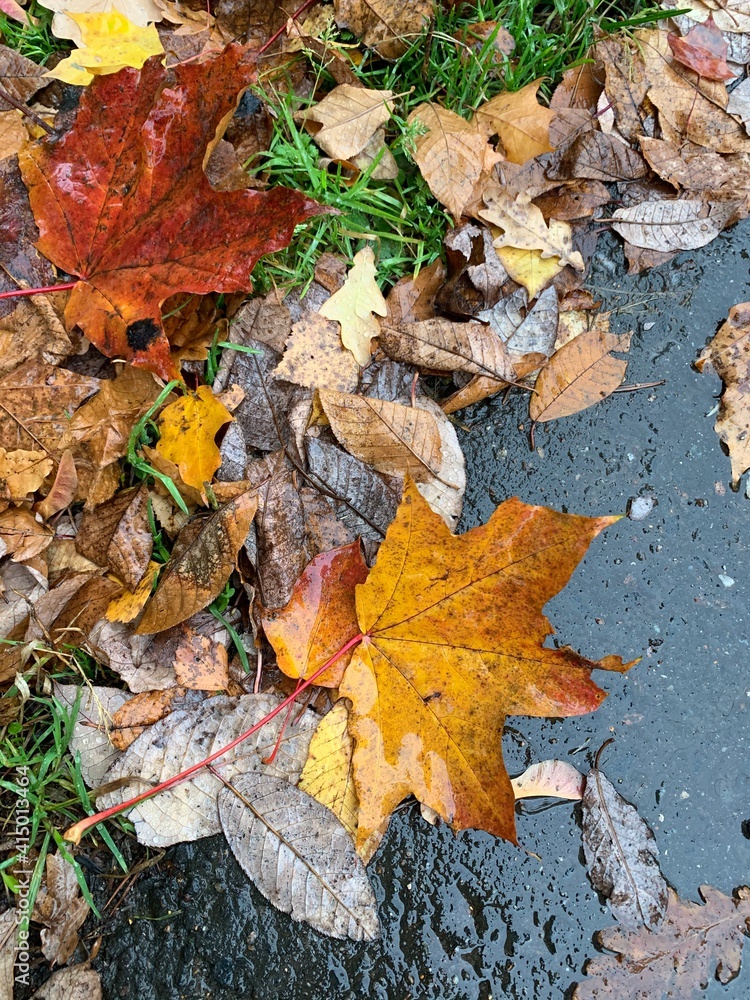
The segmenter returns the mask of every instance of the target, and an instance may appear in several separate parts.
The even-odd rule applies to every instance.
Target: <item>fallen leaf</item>
[[[750,78],[742,81],[735,87],[731,91],[726,109],[729,114],[738,116],[741,120],[747,132],[748,121],[750,123]]]
[[[244,541],[257,508],[257,498],[250,493],[244,493],[207,517],[196,519],[183,528],[178,536],[156,591],[147,605],[137,630],[139,635],[163,631],[185,620],[208,605],[222,590],[234,566],[237,553]]]
[[[585,780],[580,771],[569,763],[559,760],[546,760],[530,766],[520,775],[510,780],[516,800],[532,797],[553,797],[571,800],[579,800],[583,797]]]
[[[631,333],[617,335],[609,332],[608,314],[599,314],[592,328],[560,348],[542,370],[535,384],[535,391],[530,400],[529,414],[532,421],[543,422],[574,414],[594,404],[609,395],[622,383],[627,366],[627,360],[612,357],[611,351],[625,352],[629,349]]]
[[[457,371],[508,381],[515,381],[515,371],[502,341],[489,326],[479,322],[456,323],[442,316],[420,322],[405,324],[398,328],[384,326],[380,335],[381,348],[392,358],[425,368],[448,372]]]
[[[133,621],[139,616],[151,594],[161,568],[160,564],[152,560],[148,564],[146,571],[137,586],[131,590],[126,587],[121,594],[112,599],[107,607],[105,614],[106,621],[127,623]]]
[[[723,155],[689,143],[682,144],[679,148],[666,141],[641,137],[641,148],[651,168],[677,190],[686,190],[707,200],[727,199],[732,200],[747,199],[750,192],[750,156],[746,154]]]
[[[750,889],[741,886],[731,898],[707,884],[698,889],[705,906],[682,900],[670,888],[667,915],[654,932],[641,928],[629,931],[615,925],[597,934],[600,946],[616,954],[601,955],[589,960],[585,969],[588,978],[576,986],[573,1000],[639,1000],[643,997],[667,996],[698,1000],[713,976],[725,985],[740,972],[742,947],[750,919]]]
[[[80,700],[70,743],[71,753],[80,755],[81,774],[86,785],[92,789],[101,786],[105,773],[119,757],[119,753],[110,740],[110,736],[113,726],[113,717],[133,696],[117,688],[94,685],[79,686],[74,684],[65,685],[54,683],[54,695],[58,702],[69,710],[73,709],[80,695]]]
[[[34,245],[38,235],[27,192],[20,174],[17,157],[11,157],[0,161],[0,268],[0,288],[4,291],[17,290],[22,283],[32,287],[43,287],[55,283],[58,279],[51,263],[37,251]],[[0,300],[0,317],[13,312],[17,305],[17,299]],[[14,366],[5,364],[5,371]]]
[[[435,810],[456,829],[477,827],[515,842],[514,794],[502,762],[500,738],[506,714],[566,716],[595,710],[605,695],[590,679],[591,669],[624,670],[621,659],[611,656],[595,664],[567,648],[553,649],[542,646],[551,628],[541,609],[565,584],[593,538],[615,519],[575,517],[509,500],[499,507],[488,524],[455,538],[409,481],[398,511],[366,582],[355,589],[358,630],[364,637],[346,671],[338,693],[352,703],[349,730],[356,744],[353,762],[359,807],[358,850],[367,857],[382,835],[392,810],[410,793]]]
[[[102,1000],[102,993],[100,976],[98,972],[90,968],[88,962],[78,965],[57,970],[32,996],[30,1000]]]
[[[668,43],[676,60],[701,76],[711,80],[730,80],[735,78],[735,74],[729,69],[726,60],[728,46],[720,30],[716,26],[710,13],[705,23],[694,25],[683,38],[670,32],[667,36]]]
[[[46,85],[44,68],[6,45],[0,45],[0,80],[5,91],[22,103],[26,103],[37,91]],[[0,112],[5,112],[11,110],[12,106],[0,97]],[[26,15],[24,11],[21,19],[26,20]]]
[[[152,552],[153,542],[148,519],[148,488],[144,485],[135,488],[119,492],[114,498],[92,510],[85,510],[76,537],[76,547],[79,553],[96,564],[110,569],[122,582],[128,590],[135,591],[147,571]]]
[[[21,168],[40,232],[39,249],[60,268],[79,277],[65,310],[68,327],[78,324],[93,343],[108,356],[119,355],[168,379],[175,373],[160,318],[160,303],[177,292],[241,291],[250,288],[248,275],[260,255],[286,246],[296,225],[322,209],[300,192],[277,187],[269,191],[213,192],[203,172],[204,153],[236,102],[237,94],[255,78],[255,55],[240,45],[229,45],[223,52],[200,63],[181,64],[170,69],[170,86],[165,86],[167,71],[153,58],[141,70],[125,69],[115,76],[98,77],[84,92],[72,126],[64,135],[27,146],[20,154]],[[165,128],[179,115],[181,128]],[[61,182],[58,164],[64,164],[65,182]],[[194,109],[184,116],[183,107]]]
[[[735,206],[730,202],[718,202],[707,206],[702,200],[677,199],[648,201],[632,207],[617,209],[612,216],[612,228],[630,243],[638,247],[664,252],[679,250],[695,249],[711,242],[727,224],[734,214]]]
[[[80,28],[71,15],[82,13],[108,13],[112,11],[119,12],[127,17],[134,24],[145,28],[150,22],[162,21],[164,10],[156,0],[45,0],[40,5],[55,12],[52,22],[52,32],[59,39],[69,39],[79,46],[82,41]]]
[[[44,520],[48,520],[56,514],[72,504],[76,495],[78,487],[78,477],[72,452],[67,448],[61,456],[53,484],[49,492],[45,498],[34,505],[34,512]]]
[[[504,343],[512,360],[519,360],[528,354],[540,354],[546,357],[552,356],[558,329],[559,313],[557,294],[554,286],[545,290],[528,311],[521,311],[518,307],[525,304],[523,292],[499,301],[494,308],[479,314],[479,318],[487,322],[497,335]]]
[[[590,130],[580,135],[568,145],[557,160],[547,168],[547,177],[564,180],[585,178],[609,182],[637,179],[648,175],[648,167],[641,155],[617,139],[598,131]]]
[[[334,814],[314,798],[285,781],[262,774],[246,774],[223,788],[219,795],[219,811],[223,830],[237,861],[262,894],[278,909],[332,937],[371,941],[380,936],[376,899],[361,860],[357,855],[349,833]]]
[[[20,449],[9,452],[0,447],[0,498],[20,501],[38,490],[55,464],[45,451],[28,451]]]
[[[519,165],[535,157],[553,150],[549,137],[550,124],[556,112],[539,104],[537,94],[542,80],[537,80],[514,92],[503,92],[477,108],[475,116],[488,135],[497,132],[508,160]]]
[[[621,925],[628,929],[639,929],[644,926],[650,930],[656,929],[667,911],[668,887],[657,861],[658,851],[653,832],[641,818],[635,808],[623,798],[600,770],[592,769],[588,774],[582,802],[582,833],[584,854],[590,880],[595,889],[606,898],[610,909]]]
[[[165,780],[209,755],[258,722],[282,700],[275,695],[261,694],[232,698],[222,695],[205,700],[199,706],[175,711],[151,726],[121,755],[105,776],[105,783],[130,778],[130,784],[100,797],[97,802],[104,808],[122,803],[148,785]],[[198,839],[221,832],[216,798],[223,786],[219,779],[205,769],[194,775],[190,781],[179,784],[136,806],[129,814],[140,843],[149,846],[164,846]],[[258,771],[296,783],[303,767],[311,737],[319,718],[306,709],[294,726],[287,729],[272,763],[264,764],[263,760],[271,753],[284,725],[283,712],[222,758],[221,775],[230,782],[243,773]]]
[[[14,109],[9,111],[0,111],[0,160],[13,156],[17,153],[28,139],[28,133],[24,126],[22,114]]]
[[[76,86],[87,86],[96,76],[116,73],[124,67],[140,69],[150,57],[163,54],[163,48],[157,30],[153,24],[144,27],[133,24],[125,15],[113,9],[108,12],[82,13],[67,13],[77,26],[81,37],[80,46],[48,72],[48,76]]]
[[[72,955],[79,943],[78,931],[89,913],[89,905],[81,895],[73,865],[61,855],[49,853],[46,860],[46,878],[36,897],[32,917],[37,922],[44,924],[41,934],[42,952],[51,965],[64,965]]]
[[[401,492],[382,477],[369,465],[334,445],[315,438],[307,438],[306,445],[308,471],[313,481],[324,493],[332,495],[337,517],[356,534],[366,538],[378,540],[385,535],[385,531],[395,515]]]
[[[324,99],[310,108],[297,112],[294,117],[305,126],[317,143],[331,158],[348,160],[361,152],[378,129],[388,121],[394,109],[394,93],[389,90],[375,90],[343,83],[329,92]]]
[[[143,692],[131,697],[116,711],[112,714],[109,738],[116,750],[125,751],[144,732],[147,727],[164,718],[172,711],[178,708],[190,708],[195,706],[187,703],[185,688],[173,687],[165,690]]]
[[[229,684],[227,648],[210,637],[196,632],[188,627],[184,626],[185,634],[176,649],[173,665],[178,683],[187,689],[214,692],[226,689]]]
[[[338,26],[349,30],[367,46],[374,49],[385,59],[395,59],[404,54],[415,38],[431,21],[434,15],[432,0],[402,0],[397,4],[387,0],[335,0],[335,19]]]
[[[545,257],[541,249],[521,249],[509,246],[505,246],[496,250],[503,265],[512,279],[525,287],[530,298],[535,298],[563,269],[565,265],[558,259],[554,257]]]
[[[480,217],[503,230],[503,234],[494,240],[494,246],[498,248],[509,246],[527,250],[540,250],[542,258],[557,257],[561,264],[569,264],[577,270],[585,269],[581,253],[572,250],[572,236],[569,224],[551,219],[548,227],[539,208],[532,203],[528,195],[520,195],[514,200],[505,190],[499,189],[492,193],[485,209],[479,211]]]
[[[195,489],[201,494],[204,504],[208,503],[205,490],[221,463],[221,456],[215,438],[220,429],[234,418],[221,401],[217,400],[209,386],[201,384],[195,393],[187,393],[164,408],[157,419],[157,426],[160,436],[155,449],[164,458],[176,465],[185,484]]]
[[[732,488],[737,489],[742,476],[750,467],[750,394],[747,389],[750,376],[750,303],[740,303],[731,308],[727,319],[709,344],[705,352],[725,386],[719,405],[719,413],[714,427],[720,439],[728,447],[731,463]]]
[[[273,371],[273,376],[310,388],[329,388],[344,392],[351,392],[356,389],[359,378],[359,366],[352,352],[342,345],[342,337],[337,323],[319,314],[311,313],[304,316],[293,325],[282,360]]]
[[[387,306],[376,281],[375,257],[372,248],[368,246],[359,251],[353,259],[352,267],[342,288],[331,296],[319,310],[320,315],[339,322],[341,326],[341,339],[344,346],[350,350],[358,364],[364,367],[371,361],[371,340],[379,335],[380,325],[376,316],[387,316]]]
[[[311,740],[307,759],[298,784],[299,789],[307,793],[327,807],[339,820],[353,839],[356,835],[358,806],[352,769],[353,741],[348,731],[348,709],[344,701],[338,701],[331,710],[320,721]]]
[[[547,194],[543,194],[535,199],[535,203],[542,211],[545,218],[555,218],[561,221],[569,221],[590,217],[596,213],[599,208],[609,204],[611,197],[610,192],[604,184],[596,180],[578,180]]]
[[[54,535],[53,531],[42,523],[28,510],[21,508],[11,508],[0,513],[0,541],[4,546],[3,554],[18,562],[33,558],[38,555],[48,547],[52,540]]]
[[[435,298],[435,304],[438,310],[454,318],[462,316],[473,317],[479,312],[494,305],[502,295],[508,276],[492,243],[493,237],[487,228],[470,223],[466,223],[448,232],[443,241],[447,260],[448,276]],[[429,315],[424,317],[414,317],[414,321],[433,317]]]
[[[306,678],[336,653],[357,631],[354,597],[354,586],[365,581],[368,571],[358,541],[344,547],[319,554],[308,565],[295,584],[291,600],[285,607],[264,614],[262,618],[263,629],[276,654],[278,667],[292,678]],[[352,656],[343,657],[316,681],[323,686],[337,688]]]
[[[410,126],[421,125],[426,131],[415,139],[414,159],[434,196],[445,206],[458,221],[474,198],[477,185],[488,179],[493,166],[503,158],[487,142],[486,132],[475,122],[469,122],[453,111],[434,104],[423,103],[411,112],[407,121]]]

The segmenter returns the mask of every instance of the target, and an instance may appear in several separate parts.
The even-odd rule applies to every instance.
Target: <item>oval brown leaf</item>
[[[622,382],[628,361],[611,357],[610,351],[628,351],[631,333],[617,335],[610,333],[607,313],[597,319],[591,330],[581,334],[558,350],[539,375],[530,401],[529,414],[533,421],[542,422],[570,415],[593,405],[612,393]]]
[[[185,620],[208,605],[221,591],[234,566],[237,552],[245,540],[257,508],[258,502],[255,492],[246,492],[224,506],[207,518],[193,521],[183,528],[176,541],[172,554],[156,591],[147,605],[137,631],[138,635],[163,631]]]
[[[224,787],[219,795],[219,812],[224,833],[240,865],[264,896],[277,908],[333,937],[373,941],[380,935],[375,896],[349,834],[333,813],[311,796],[285,781],[259,774],[247,774],[233,782],[233,788]]]
[[[382,326],[379,340],[384,351],[392,358],[426,368],[449,372],[460,371],[507,381],[514,381],[516,376],[513,366],[502,341],[492,329],[484,323],[476,322],[457,323],[441,316],[419,322],[407,323],[397,328]]]

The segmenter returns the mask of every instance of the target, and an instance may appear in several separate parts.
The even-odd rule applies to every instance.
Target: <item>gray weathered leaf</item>
[[[401,493],[369,466],[336,446],[311,436],[306,442],[309,471],[316,485],[340,499],[334,500],[337,517],[357,534],[370,539],[379,540],[383,537],[388,526],[395,516]]]
[[[624,927],[634,929],[644,926],[654,929],[663,919],[668,903],[668,888],[656,858],[658,851],[653,833],[632,805],[624,800],[600,770],[592,769],[587,778],[582,804],[583,847],[590,879],[594,887],[606,897],[611,911]]]
[[[224,787],[219,795],[219,811],[223,830],[239,864],[264,896],[277,908],[333,937],[368,941],[377,939],[380,933],[375,896],[349,834],[333,813],[311,796],[285,781],[262,774],[246,774],[232,782],[234,788]]]
[[[245,695],[239,699],[223,696],[208,699],[197,708],[175,711],[150,727],[128,748],[104,777],[105,783],[128,777],[134,779],[123,787],[100,797],[97,803],[102,808],[120,804],[140,792],[177,774],[223,747],[258,722],[282,700],[271,694]],[[160,847],[213,835],[221,830],[216,799],[223,783],[205,768],[191,778],[139,804],[129,814],[140,843]],[[231,781],[249,771],[260,771],[296,783],[307,758],[309,742],[319,719],[313,712],[305,711],[296,724],[288,727],[272,764],[264,765],[261,760],[272,751],[283,725],[284,713],[280,713],[257,732],[222,757],[217,765],[226,779]]]
[[[397,328],[381,325],[380,344],[384,351],[393,358],[426,368],[449,372],[458,371],[486,376],[502,380],[515,380],[515,371],[502,341],[492,329],[484,323],[471,321],[462,323],[451,321],[443,316],[418,322],[404,324]]]
[[[69,708],[74,707],[79,691],[81,698],[70,744],[71,753],[80,753],[81,774],[86,785],[91,788],[101,785],[105,773],[119,758],[122,753],[111,744],[109,737],[113,716],[132,696],[126,692],[115,688],[100,686],[87,686],[54,684],[54,694],[58,701]]]
[[[32,995],[31,1000],[102,1000],[101,983],[99,973],[89,967],[88,962],[75,966],[59,969]]]
[[[488,322],[505,343],[513,358],[527,354],[543,354],[548,357],[552,354],[557,334],[559,315],[557,293],[554,286],[550,286],[541,293],[531,309],[524,316],[522,309],[526,301],[526,293],[524,289],[520,289],[507,298],[499,301],[494,308],[480,313],[478,318]]]
[[[708,215],[703,200],[679,200],[647,201],[628,208],[617,209],[613,214],[613,229],[628,242],[639,247],[664,252],[699,248],[711,242],[726,225],[736,210],[736,206],[731,202],[712,203]]]

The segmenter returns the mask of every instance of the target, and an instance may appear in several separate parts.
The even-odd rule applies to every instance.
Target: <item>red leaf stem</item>
[[[34,288],[13,290],[0,293],[0,299],[4,299],[29,296],[39,294],[69,290],[75,287],[78,282],[75,281],[56,285]]]

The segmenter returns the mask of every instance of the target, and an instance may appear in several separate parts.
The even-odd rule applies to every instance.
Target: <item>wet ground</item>
[[[659,504],[645,522],[623,520],[596,541],[566,590],[546,608],[560,638],[593,658],[612,652],[644,659],[625,677],[602,678],[612,695],[596,714],[562,721],[511,719],[505,745],[511,774],[535,760],[563,757],[586,771],[599,744],[614,736],[601,767],[655,830],[665,874],[681,895],[695,899],[698,884],[711,883],[727,893],[750,877],[750,802],[750,694],[747,555],[750,500],[728,489],[729,465],[712,427],[719,379],[694,372],[691,363],[735,302],[750,299],[749,223],[641,278],[623,278],[619,250],[608,256],[605,239],[590,284],[615,314],[614,329],[634,329],[627,383],[667,379],[658,389],[616,394],[592,409],[537,430],[535,451],[529,451],[522,399],[482,403],[462,415],[471,432],[463,434],[469,481],[462,529],[481,523],[506,496],[590,515],[624,511],[628,499],[652,489]],[[499,997],[557,1000],[578,980],[595,931],[613,922],[584,875],[576,808],[565,804],[518,819],[522,851],[480,832],[453,833],[426,825],[413,805],[398,814],[370,868],[380,906],[382,941],[367,946],[331,941],[270,908],[243,875],[221,837],[170,849],[166,866],[142,877],[110,924],[100,960],[106,998],[290,1000],[488,1000]],[[713,984],[706,996],[736,1000],[750,996],[750,951],[743,972],[727,989]]]

